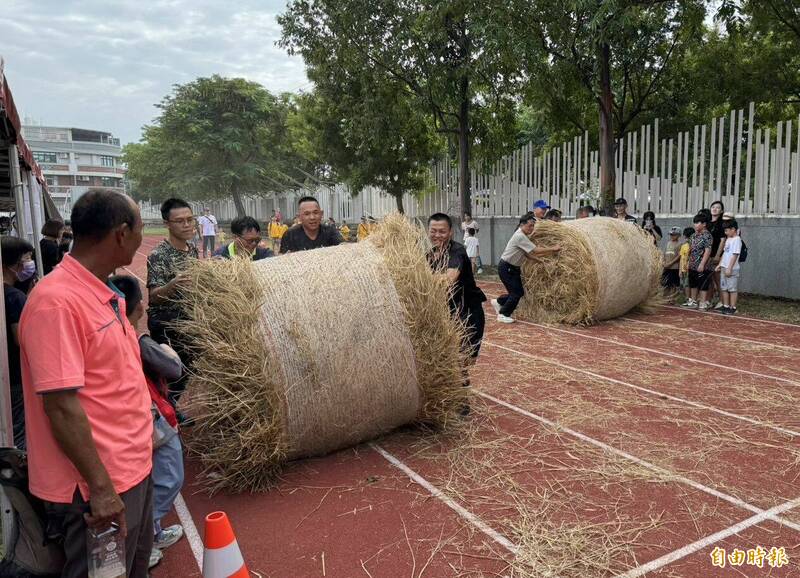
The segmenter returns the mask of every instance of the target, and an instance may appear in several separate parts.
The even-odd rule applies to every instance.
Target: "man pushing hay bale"
[[[244,260],[197,262],[191,271],[192,289],[185,304],[190,318],[181,328],[195,343],[196,360],[191,386],[191,402],[196,420],[191,442],[208,472],[215,472],[213,486],[241,490],[257,490],[269,486],[281,465],[290,459],[321,454],[359,443],[414,420],[443,427],[458,419],[459,409],[468,402],[469,390],[463,387],[462,329],[452,318],[447,304],[448,286],[444,276],[435,276],[428,267],[422,234],[400,215],[389,216],[366,242],[313,250],[255,262]]]
[[[517,311],[520,318],[533,321],[578,324],[585,324],[618,317],[635,308],[645,308],[658,302],[662,261],[661,255],[649,236],[634,224],[611,218],[598,217],[561,223],[543,221],[536,223],[532,238],[535,244],[561,246],[561,251],[557,259],[544,259],[526,262],[522,274],[526,293]]]

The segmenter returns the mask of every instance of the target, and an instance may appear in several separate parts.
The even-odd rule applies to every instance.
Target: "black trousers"
[[[87,540],[87,526],[83,515],[90,512],[90,506],[81,496],[77,488],[72,503],[67,504],[61,503],[44,502],[48,535],[63,541],[63,546],[66,562],[60,578],[86,578],[88,571]],[[125,540],[127,578],[147,578],[148,574],[149,557],[153,546],[153,485],[149,474],[146,479],[120,495],[125,505],[127,536]]]
[[[479,353],[485,328],[485,316],[482,304],[479,302],[459,309],[458,315],[465,325],[467,332],[463,346],[463,350],[471,357],[476,358]]]
[[[148,329],[153,340],[160,344],[167,344],[174,349],[180,358],[185,368],[190,368],[192,363],[193,357],[190,349],[185,341],[185,336],[179,332],[174,330],[170,325],[175,319],[165,320],[156,317],[148,316]],[[168,398],[173,407],[177,405],[178,401],[185,390],[189,380],[189,371],[184,371],[180,378],[174,382],[168,383]]]
[[[511,316],[525,293],[521,277],[521,268],[500,260],[498,267],[499,276],[508,294],[500,296],[497,300],[501,307],[500,314],[507,316]]]

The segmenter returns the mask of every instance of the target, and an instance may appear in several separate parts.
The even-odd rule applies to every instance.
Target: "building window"
[[[89,182],[91,179],[91,177],[84,175],[78,175],[77,178],[78,181],[83,182]]]
[[[100,156],[101,164],[102,166],[107,167],[114,167],[115,165],[115,157],[111,156]]]
[[[102,177],[102,185],[105,187],[119,187],[119,183],[117,179],[110,177]]]
[[[49,176],[47,177],[46,178],[46,182],[48,187],[52,187],[56,186],[56,181],[55,177]]]
[[[41,163],[48,163],[53,164],[57,163],[57,154],[48,152],[33,152],[33,156],[36,162]]]

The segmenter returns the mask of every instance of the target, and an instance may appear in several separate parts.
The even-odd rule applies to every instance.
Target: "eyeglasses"
[[[180,219],[168,220],[169,223],[180,225],[191,225],[195,222],[195,218],[193,217],[188,217],[190,218]]]
[[[241,241],[247,244],[251,245],[255,245],[261,242],[262,238],[263,237],[259,236],[254,238],[246,238],[241,236],[237,236]]]

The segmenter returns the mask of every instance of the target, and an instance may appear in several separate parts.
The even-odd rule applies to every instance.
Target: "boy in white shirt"
[[[466,249],[467,255],[470,259],[472,266],[473,274],[477,272],[482,272],[482,270],[478,268],[479,250],[479,240],[476,236],[476,229],[471,227],[466,229],[466,235],[464,240],[464,244]]]
[[[738,235],[738,223],[732,219],[724,222],[723,226],[726,238],[722,258],[716,270],[722,272],[720,282],[720,291],[723,307],[719,310],[722,314],[735,315],[738,293],[738,284],[740,268],[739,259],[741,252],[742,244],[741,239]]]

